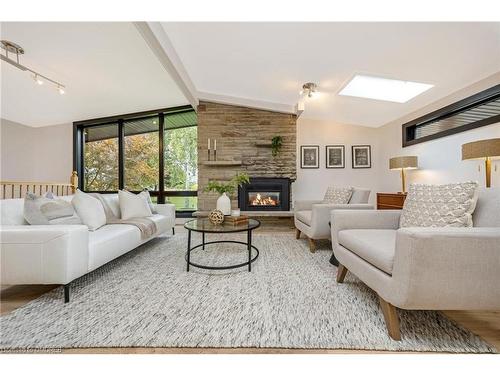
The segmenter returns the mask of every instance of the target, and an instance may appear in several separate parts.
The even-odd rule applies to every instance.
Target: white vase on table
[[[221,211],[224,215],[230,215],[231,213],[231,203],[230,199],[225,192],[217,199],[216,209]]]

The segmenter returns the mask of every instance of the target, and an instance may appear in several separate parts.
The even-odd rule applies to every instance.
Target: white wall
[[[376,192],[396,192],[401,190],[401,181],[399,172],[389,170],[389,159],[394,156],[407,155],[416,155],[419,159],[419,169],[407,172],[407,182],[436,184],[472,180],[478,181],[484,187],[484,161],[461,161],[461,145],[468,142],[491,138],[500,138],[500,123],[491,125],[407,147],[402,149],[402,124],[462,99],[500,83],[500,73],[497,73],[408,115],[393,121],[380,128],[370,128],[357,126],[336,124],[332,122],[299,118],[297,124],[297,180],[293,186],[293,199],[321,199],[329,185],[366,187],[372,190],[370,202],[375,203]],[[351,169],[351,146],[356,144],[368,144],[372,146],[372,169]],[[346,146],[346,169],[325,169],[325,145],[342,144]],[[320,145],[320,169],[300,169],[300,145]],[[500,160],[492,160],[492,186],[500,186]]]
[[[400,190],[401,181],[399,172],[388,170],[389,158],[401,155],[418,155],[419,169],[407,171],[407,183],[421,183],[438,184],[473,180],[479,182],[481,186],[485,185],[484,161],[476,160],[461,160],[461,145],[465,143],[488,138],[500,138],[500,123],[472,130],[403,148],[401,146],[401,124],[381,127],[379,136],[383,141],[379,158],[380,171],[379,178],[379,191],[396,191]],[[492,186],[500,186],[500,164],[498,160],[493,160],[492,175]]]
[[[408,183],[424,183],[435,184],[473,180],[479,182],[481,186],[485,185],[484,161],[461,160],[461,145],[465,143],[483,139],[500,138],[500,123],[494,124],[445,137],[402,148],[401,136],[402,132],[401,128],[402,124],[462,99],[484,90],[500,83],[500,73],[491,76],[446,97],[441,100],[390,123],[378,129],[378,134],[380,146],[380,150],[378,163],[380,171],[379,180],[379,191],[397,191],[401,189],[399,172],[388,170],[389,158],[402,155],[416,155],[419,159],[419,169],[407,172]],[[500,160],[492,160],[492,186],[500,186]],[[482,166],[479,172],[478,166]]]
[[[64,182],[69,182],[72,169],[72,124],[67,124],[36,128],[30,127],[0,118],[0,161],[0,180],[31,181]]]
[[[358,126],[336,124],[329,121],[298,118],[297,126],[297,179],[293,186],[293,199],[322,199],[328,186],[334,185],[339,186],[354,186],[370,188],[372,192],[370,202],[375,202],[375,193],[377,188],[378,168],[377,162],[379,149],[378,140],[378,129]],[[352,169],[351,156],[351,145],[371,145],[372,168],[364,169]],[[300,169],[300,149],[300,145],[320,145],[319,155],[320,169]],[[326,145],[345,145],[345,169],[326,169]]]

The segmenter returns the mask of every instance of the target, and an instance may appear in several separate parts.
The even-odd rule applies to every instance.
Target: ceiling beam
[[[199,103],[198,95],[195,87],[167,35],[159,22],[134,22],[134,24],[152,51],[165,69],[176,83],[191,105],[196,111]]]
[[[250,108],[290,114],[296,114],[296,110],[293,105],[263,101],[246,98],[224,95],[217,94],[204,92],[198,92],[198,96],[199,100],[203,100],[216,103],[234,105]]]

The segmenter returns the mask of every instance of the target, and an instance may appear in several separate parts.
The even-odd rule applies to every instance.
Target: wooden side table
[[[406,198],[406,193],[377,193],[377,209],[402,209],[404,202]]]

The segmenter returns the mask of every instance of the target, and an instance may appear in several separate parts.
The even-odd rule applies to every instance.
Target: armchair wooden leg
[[[296,229],[296,234],[295,232],[296,238],[296,239],[300,239],[301,232],[297,227]]]
[[[396,307],[392,305],[383,299],[379,295],[380,306],[381,306],[389,336],[393,339],[397,341],[401,341],[400,326],[399,319],[397,314]]]
[[[347,275],[348,269],[344,266],[341,264],[339,264],[337,272],[337,276],[336,279],[337,283],[343,283],[344,280],[346,275]]]
[[[309,238],[308,238],[310,250],[311,253],[315,253],[316,249],[316,245],[313,239]]]

